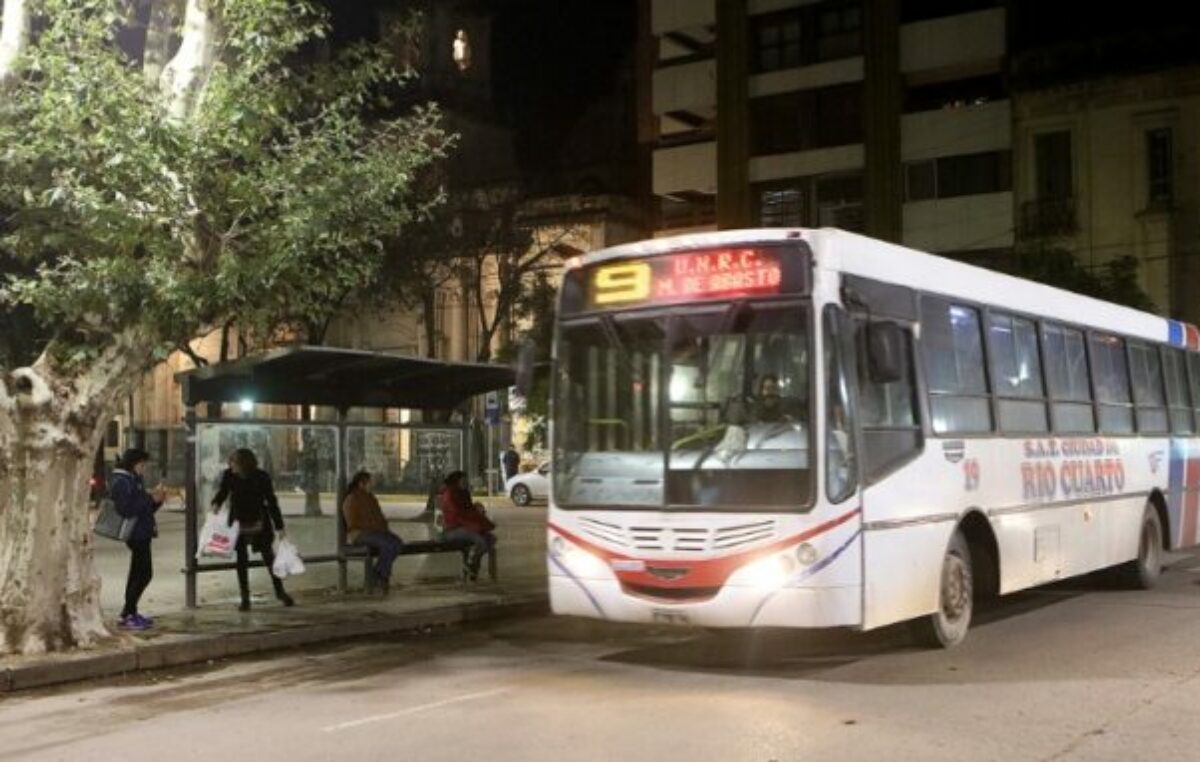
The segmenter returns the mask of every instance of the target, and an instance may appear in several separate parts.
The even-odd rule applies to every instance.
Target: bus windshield
[[[677,310],[672,314],[613,313],[562,323],[559,334],[554,426],[554,479],[556,503],[562,507],[625,507],[728,510],[804,510],[811,502],[809,394],[810,322],[807,305],[796,301],[761,303],[743,301]]]

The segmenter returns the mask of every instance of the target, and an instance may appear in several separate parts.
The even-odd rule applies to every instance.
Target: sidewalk
[[[213,659],[364,636],[450,625],[473,620],[541,613],[547,609],[544,507],[516,508],[501,499],[494,499],[491,513],[498,522],[500,582],[480,582],[464,588],[457,580],[460,562],[456,554],[400,557],[393,569],[393,590],[387,598],[364,594],[362,562],[349,564],[350,593],[337,593],[337,564],[311,564],[306,573],[285,583],[298,604],[288,609],[275,602],[265,569],[251,570],[252,612],[239,613],[236,577],[232,570],[199,575],[199,609],[188,611],[184,606],[184,518],[179,511],[165,510],[159,514],[160,535],[154,543],[154,577],[140,604],[142,612],[155,618],[156,626],[146,633],[126,634],[97,649],[29,658],[0,657],[0,693],[154,668],[205,662]],[[101,600],[106,619],[115,630],[115,614],[121,607],[130,554],[123,544],[98,540],[94,561],[102,582]],[[305,553],[333,552],[336,534],[333,516],[303,517],[303,502],[285,503],[289,535]],[[423,505],[384,506],[395,530],[407,540],[425,539],[430,529],[422,522],[411,522]]]
[[[365,636],[449,626],[475,620],[538,614],[547,610],[545,580],[527,577],[522,580],[497,583],[476,583],[468,587],[455,583],[425,583],[393,590],[388,597],[359,593],[340,594],[332,590],[299,592],[296,607],[285,608],[274,602],[258,605],[250,613],[241,613],[229,606],[203,608],[159,616],[153,629],[144,633],[124,634],[95,649],[36,657],[0,657],[0,693],[151,669],[206,662],[217,659]]]

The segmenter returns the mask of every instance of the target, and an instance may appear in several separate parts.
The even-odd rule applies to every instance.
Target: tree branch
[[[202,86],[215,63],[218,38],[218,30],[213,0],[187,0],[181,44],[175,55],[163,70],[159,82],[160,89],[167,100],[168,110],[172,118],[182,121],[190,117],[199,101]]]
[[[209,362],[206,358],[198,354],[192,349],[188,343],[184,342],[177,345],[176,349],[189,358],[196,368],[208,366]]]
[[[14,68],[17,59],[29,44],[31,25],[31,0],[4,0],[3,7],[2,27],[0,27],[0,88],[4,87],[14,75]]]
[[[153,85],[159,82],[165,67],[170,57],[170,46],[173,33],[179,22],[182,9],[182,0],[144,0],[151,5],[143,57],[143,74],[147,82]]]

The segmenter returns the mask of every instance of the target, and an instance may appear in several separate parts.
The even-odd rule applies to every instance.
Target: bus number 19
[[[638,262],[601,267],[596,271],[593,280],[595,305],[602,305],[642,300],[650,297],[651,285],[651,268],[646,262]]]

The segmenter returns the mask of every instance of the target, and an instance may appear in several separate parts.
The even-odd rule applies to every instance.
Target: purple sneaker
[[[154,619],[139,614],[135,614],[134,617],[141,625],[144,628],[152,628],[155,624]]]
[[[147,629],[148,627],[138,615],[127,615],[121,617],[118,623],[118,627],[123,630],[140,631]]]

